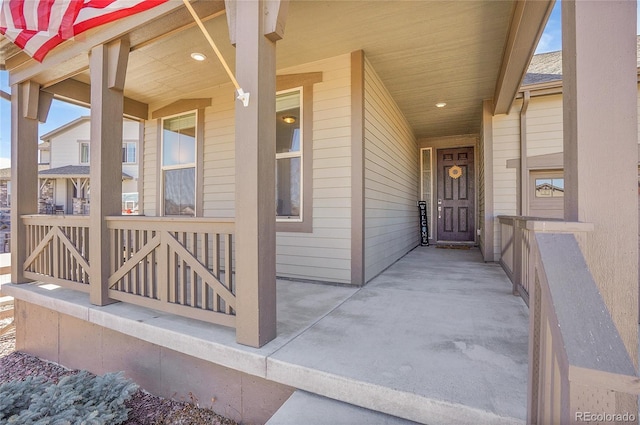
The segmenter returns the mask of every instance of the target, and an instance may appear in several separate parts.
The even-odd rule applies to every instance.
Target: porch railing
[[[500,225],[501,253],[499,262],[512,282],[514,295],[520,295],[528,306],[529,305],[530,279],[529,261],[530,257],[530,245],[531,231],[534,222],[538,226],[547,227],[553,223],[561,223],[561,220],[518,216],[499,216],[498,219]]]
[[[234,222],[203,218],[194,219],[143,217],[107,217],[107,226],[109,230],[110,274],[107,282],[90,282],[91,269],[89,261],[90,237],[88,216],[29,215],[22,217],[27,231],[27,258],[23,265],[24,275],[30,279],[88,292],[91,284],[107,285],[109,298],[179,315],[228,326],[235,327],[236,303],[234,273]]]
[[[640,384],[632,361],[587,266],[575,235],[571,233],[552,233],[531,229],[529,234],[531,267],[530,284],[529,383],[528,424],[563,424],[588,422],[599,423],[626,423],[637,422],[637,396],[640,392]]]
[[[89,256],[89,218],[80,216],[52,216],[30,215],[22,217],[26,227],[27,257],[23,265],[25,277],[89,293],[89,277],[90,273]]]
[[[233,243],[234,223],[204,218],[192,219],[133,217],[109,217],[106,222],[110,234],[111,256],[111,270],[108,284],[110,298],[175,314],[228,326],[235,326],[235,291],[233,267]]]

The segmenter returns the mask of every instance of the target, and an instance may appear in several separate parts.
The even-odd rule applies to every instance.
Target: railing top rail
[[[111,216],[106,218],[108,228],[112,229],[149,230],[159,230],[193,232],[205,230],[220,233],[234,233],[235,229],[235,221],[232,219],[225,219],[205,217],[192,217],[188,218],[178,217],[158,217],[136,216]],[[207,229],[202,229],[203,225]]]
[[[542,294],[547,294],[554,309],[559,331],[570,368],[580,371],[587,371],[602,376],[615,376],[618,381],[624,377],[627,384],[620,383],[629,392],[640,393],[640,388],[631,381],[637,380],[635,368],[606,306],[590,273],[575,236],[567,233],[553,233],[535,232],[535,239],[546,279],[540,279]],[[575,379],[589,379],[589,376],[574,376]]]
[[[74,225],[74,224],[86,226],[89,224],[89,216],[83,215],[61,215],[39,214],[33,214],[31,215],[22,215],[21,218],[25,224],[42,224],[51,223],[62,224],[61,221],[66,225]]]
[[[122,220],[148,222],[170,222],[177,223],[181,222],[190,223],[204,222],[209,223],[234,223],[236,219],[230,218],[198,217],[189,217],[167,216],[156,216],[134,215],[122,215],[120,216],[111,216],[105,217],[106,221],[117,221]]]

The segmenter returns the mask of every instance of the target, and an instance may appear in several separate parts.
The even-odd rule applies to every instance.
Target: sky
[[[63,102],[54,100],[46,123],[40,125],[39,134],[42,135],[71,121],[83,115],[89,115],[89,110],[85,108],[80,107]],[[536,54],[561,50],[561,28],[560,1],[557,1],[551,14],[545,29],[542,35],[536,50]],[[10,166],[10,103],[4,99],[0,99],[0,168],[5,168]],[[0,90],[10,93],[10,89],[8,86],[8,73],[5,71],[0,71]],[[640,27],[637,32],[640,34]],[[640,23],[640,15],[638,21]]]

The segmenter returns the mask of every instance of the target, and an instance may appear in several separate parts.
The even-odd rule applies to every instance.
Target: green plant
[[[23,381],[13,381],[0,385],[0,424],[41,425],[87,425],[120,424],[127,419],[128,410],[124,403],[138,387],[124,377],[122,372],[105,374],[104,376],[96,376],[85,371],[64,377],[56,384],[47,382],[42,378],[28,378]]]

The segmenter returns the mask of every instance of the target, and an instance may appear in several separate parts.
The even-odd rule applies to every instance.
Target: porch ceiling
[[[496,89],[516,1],[377,1],[369,0],[347,1],[315,1],[291,0],[284,39],[278,42],[277,53],[278,70],[362,49],[407,118],[417,137],[432,137],[480,132],[482,100],[492,98]],[[193,25],[136,45],[132,42],[124,96],[155,106],[163,106],[180,98],[198,97],[197,92],[202,89],[228,83],[228,78],[198,28]],[[229,41],[226,18],[223,13],[213,11],[205,24],[231,67],[235,68],[235,50]],[[209,58],[203,62],[195,62],[188,56],[195,51],[205,53]],[[72,78],[89,84],[89,74],[86,68]],[[439,109],[435,107],[436,102],[447,102],[447,107]]]

